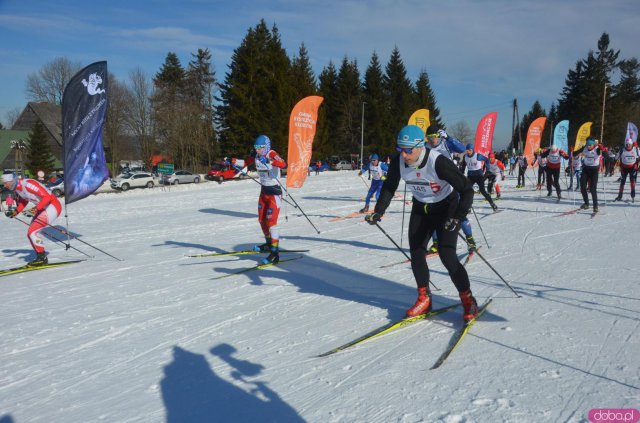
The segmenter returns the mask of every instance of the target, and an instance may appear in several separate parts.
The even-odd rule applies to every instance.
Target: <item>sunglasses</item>
[[[404,152],[406,154],[410,154],[414,151],[412,150],[417,147],[423,141],[419,141],[412,147],[396,147],[396,151],[400,153]]]

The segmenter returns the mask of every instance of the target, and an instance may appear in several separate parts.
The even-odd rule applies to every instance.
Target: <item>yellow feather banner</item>
[[[420,127],[426,135],[426,131],[430,124],[430,113],[428,109],[417,109],[411,116],[408,121],[408,125],[414,125]]]
[[[592,122],[586,122],[579,128],[575,144],[573,151],[575,151],[581,148],[586,144],[586,140],[590,135]]]

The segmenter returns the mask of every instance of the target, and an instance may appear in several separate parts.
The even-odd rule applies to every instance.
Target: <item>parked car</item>
[[[341,160],[331,165],[331,170],[353,170],[352,165],[350,161],[345,160]]]
[[[49,182],[45,185],[56,197],[60,197],[64,196],[64,180],[63,176],[60,175],[53,182]]]
[[[174,185],[172,184],[191,183],[200,183],[200,174],[195,174],[185,170],[178,170],[173,173],[169,175],[165,174],[162,178],[163,184],[167,184]]]
[[[239,170],[248,168],[254,164],[255,159],[251,157],[244,158],[246,159],[225,158],[225,161],[221,161],[215,162],[204,178],[211,181],[216,181],[220,183],[225,180],[236,179],[242,179],[248,176]]]
[[[110,184],[112,188],[121,190],[126,191],[131,188],[142,187],[152,188],[155,184],[154,178],[152,174],[147,172],[134,172],[128,173],[121,174],[114,178],[110,179]]]

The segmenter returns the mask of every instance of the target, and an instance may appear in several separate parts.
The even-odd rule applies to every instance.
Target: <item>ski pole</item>
[[[242,169],[234,165],[232,165],[232,167],[242,173],[261,186],[263,185],[258,181],[258,180],[247,173],[243,172]],[[284,197],[281,199],[287,203],[295,208],[299,208],[295,205],[290,202],[285,198]]]
[[[478,224],[480,230],[486,243],[488,248],[491,248],[486,237],[481,225],[478,218],[474,208],[472,205],[471,209],[475,217]]]
[[[369,186],[366,181],[363,177],[362,174],[359,174],[359,178],[360,177],[367,188],[368,190]]]
[[[96,247],[89,243],[84,241],[81,239],[73,235],[67,231],[59,228],[48,223],[46,223],[47,226],[52,228],[67,236],[71,239],[74,239],[100,252],[108,256],[117,260],[118,261],[123,261],[123,260],[112,255],[97,247]],[[70,244],[66,244],[71,248]]]
[[[400,245],[402,248],[403,238],[403,233],[405,217],[406,197],[406,192],[407,188],[405,183],[404,195],[403,200],[403,207],[402,218],[401,231],[400,235],[401,241]]]
[[[47,236],[50,237],[56,241],[61,243],[65,246],[65,250],[72,249],[88,257],[93,258],[90,255],[66,243],[62,240],[49,233],[46,233]],[[23,220],[17,217],[13,218],[24,224],[28,226],[30,226],[30,224]]]
[[[511,286],[495,269],[483,256],[484,255],[480,254],[478,250],[476,248],[475,254],[477,254],[487,265],[504,283],[516,296],[517,298],[521,298],[521,297]],[[464,237],[459,233],[458,234],[464,241]]]
[[[405,251],[399,247],[399,246],[387,233],[377,222],[375,224],[380,230],[395,246],[410,262],[411,258],[407,255]],[[430,280],[429,279],[429,283],[433,286],[435,290],[441,290]]]
[[[321,233],[320,232],[317,228],[311,221],[306,214],[302,209],[297,203],[296,201],[286,189],[278,179],[276,179],[281,188],[286,192],[289,198],[293,201],[294,205],[294,207],[298,209],[304,216],[311,225],[316,231],[319,235]]]

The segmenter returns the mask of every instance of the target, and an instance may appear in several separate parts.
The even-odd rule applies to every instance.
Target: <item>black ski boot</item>
[[[42,266],[48,264],[48,260],[46,256],[46,252],[39,252],[41,253],[37,253],[37,255],[35,259],[28,263],[28,266],[33,267],[37,267]]]
[[[253,250],[257,252],[266,253],[270,252],[271,251],[271,247],[272,241],[270,237],[265,237],[265,243],[263,244],[258,245],[254,246]]]

